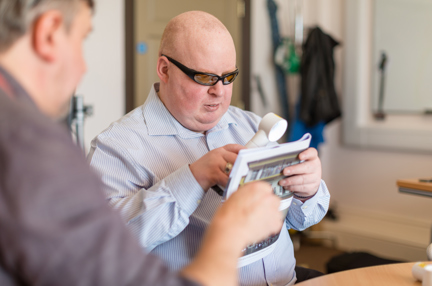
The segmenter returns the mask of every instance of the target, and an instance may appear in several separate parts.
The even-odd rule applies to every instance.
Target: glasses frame
[[[173,59],[166,55],[162,54],[163,55],[160,55],[165,57],[172,63],[177,67],[190,78],[197,83],[201,85],[209,86],[213,86],[217,84],[221,80],[223,85],[228,85],[234,82],[234,81],[238,75],[239,71],[237,67],[235,71],[229,73],[222,76],[221,76],[214,74],[203,72],[197,71],[193,69],[191,69],[185,66],[179,62]],[[215,77],[218,79],[213,83],[204,83],[199,81],[194,78],[198,74],[205,75],[213,77]],[[234,77],[231,82],[227,82],[223,81],[228,77],[231,76],[234,75]]]

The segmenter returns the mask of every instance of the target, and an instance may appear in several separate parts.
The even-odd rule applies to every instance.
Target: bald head
[[[170,20],[163,33],[159,50],[159,55],[165,54],[175,58],[189,58],[189,54],[198,49],[206,49],[208,46],[221,41],[230,45],[234,48],[234,44],[230,33],[220,20],[208,13],[200,11],[189,11],[179,15]]]
[[[214,127],[229,108],[232,92],[232,84],[223,84],[222,80],[211,86],[199,84],[194,78],[190,78],[191,74],[179,68],[178,62],[187,68],[204,73],[216,75],[220,77],[231,73],[236,70],[236,54],[233,39],[224,25],[216,18],[208,13],[197,11],[191,11],[178,15],[169,22],[162,36],[157,67],[157,72],[160,79],[160,84],[158,94],[165,106],[175,119],[187,129],[198,132],[204,132]],[[178,64],[172,63],[173,58]]]

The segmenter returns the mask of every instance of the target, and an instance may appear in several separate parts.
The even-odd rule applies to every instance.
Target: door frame
[[[134,105],[135,84],[134,79],[135,64],[134,60],[135,52],[135,41],[134,37],[135,33],[134,28],[134,0],[125,0],[125,26],[125,96],[125,113],[129,112],[133,109]],[[242,72],[242,93],[241,97],[246,110],[250,110],[250,56],[251,30],[250,32],[251,24],[251,0],[244,0],[245,6],[245,14],[241,21],[242,31],[242,47],[241,51],[237,51],[237,54],[241,53],[242,59],[241,74]]]

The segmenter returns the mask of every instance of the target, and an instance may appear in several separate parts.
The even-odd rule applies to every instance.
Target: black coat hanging
[[[334,74],[335,68],[333,56],[333,50],[339,43],[330,36],[324,33],[318,26],[311,30],[303,47],[303,51],[300,70],[301,78],[300,119],[308,126],[313,126],[321,121],[328,123],[341,115],[340,108],[334,85]]]

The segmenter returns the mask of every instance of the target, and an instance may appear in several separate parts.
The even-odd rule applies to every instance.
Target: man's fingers
[[[320,178],[313,175],[300,175],[296,176],[293,176],[279,181],[279,184],[284,187],[284,189],[294,192],[298,192],[302,194],[299,195],[311,195],[315,193],[318,189],[320,184]]]
[[[282,179],[279,181],[279,185],[284,186],[289,186],[307,184],[311,184],[316,183],[321,180],[320,179],[318,176],[312,175],[294,175],[296,176],[291,176],[287,178]]]
[[[238,154],[239,151],[243,149],[246,149],[246,147],[238,144],[228,144],[223,147],[226,151],[233,152],[233,153]]]
[[[272,189],[271,190],[271,186],[269,183],[261,181],[254,181],[256,182],[251,182],[247,183],[240,187],[239,188],[236,192],[248,192],[248,196],[253,196],[251,197],[261,194],[258,192],[265,193],[270,193]]]
[[[257,220],[261,219],[265,216],[276,218],[272,220],[266,220],[265,224],[271,224],[266,226],[272,228],[272,233],[279,232],[282,225],[283,219],[280,218],[279,205],[280,207],[280,198],[273,194],[273,190],[270,184],[266,182],[260,181],[256,181],[245,184],[236,192],[246,192],[247,199],[255,205],[254,210],[256,211],[260,210],[262,213]],[[273,224],[273,227],[269,226]]]
[[[305,185],[296,185],[284,186],[284,189],[288,190],[292,192],[299,193],[299,195],[303,195],[308,196],[316,193],[319,187],[319,184],[318,186],[315,184],[307,184]]]
[[[236,153],[228,152],[224,152],[224,154],[222,156],[225,162],[225,163],[223,167],[224,169],[226,165],[226,163],[231,163],[233,165],[237,157],[237,154]]]
[[[219,182],[218,184],[224,187],[226,187],[228,182],[228,176],[222,176],[219,178]]]
[[[251,182],[247,183],[239,188],[234,194],[238,192],[241,194],[242,193],[247,192],[247,199],[251,201],[255,201],[259,202],[259,201],[263,200],[263,198],[271,196],[274,196],[276,200],[278,200],[278,196],[277,198],[273,193],[272,187],[269,183],[261,181],[254,181],[256,182]]]
[[[208,190],[212,186],[218,184],[224,186],[226,186],[228,179],[229,171],[226,170],[227,163],[235,164],[234,163],[237,157],[237,155],[240,150],[245,148],[244,146],[237,144],[229,144],[222,147],[213,150],[209,152],[199,159],[190,165],[190,169],[195,178],[204,190]]]
[[[287,176],[293,175],[304,174],[312,173],[315,169],[319,167],[319,163],[317,162],[307,161],[302,163],[291,166],[286,167],[283,171],[283,174]]]
[[[318,157],[318,153],[316,149],[311,147],[312,148],[309,148],[299,154],[299,159],[303,161],[304,160],[310,160],[316,158],[314,157]]]
[[[279,185],[283,186],[287,190],[298,193],[303,196],[307,196],[315,194],[319,187],[321,179],[321,165],[316,149],[310,148],[299,154],[299,159],[305,162],[287,167],[283,170],[283,174],[289,177],[280,180]]]
[[[280,200],[273,192],[270,184],[265,182],[251,182],[242,186],[235,192],[228,199],[219,210],[218,214],[232,215],[229,219],[229,225],[235,225],[235,228],[239,233],[237,237],[244,237],[247,244],[263,240],[272,234],[279,232],[283,224],[283,220],[279,211]]]

